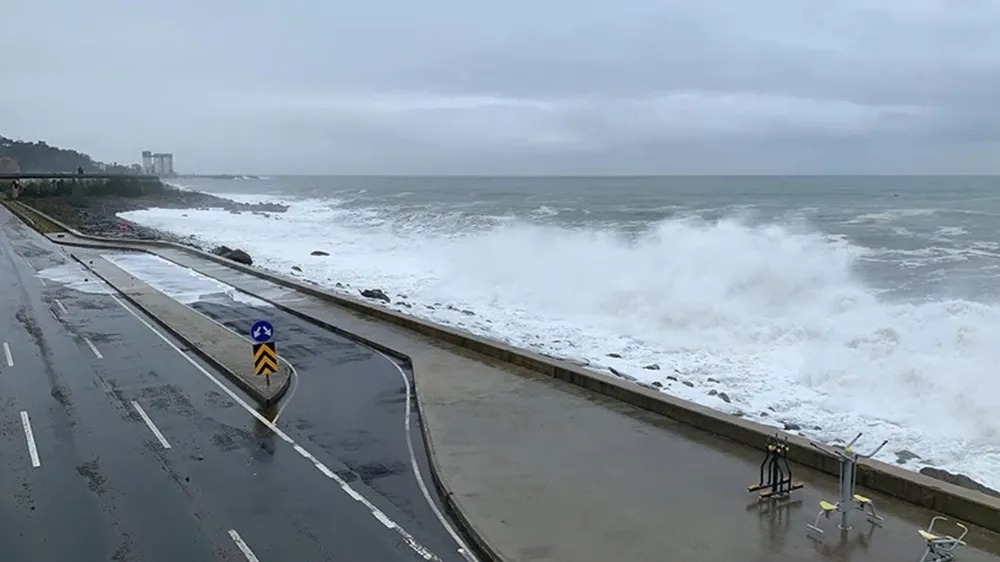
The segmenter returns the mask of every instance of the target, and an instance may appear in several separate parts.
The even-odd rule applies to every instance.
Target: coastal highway
[[[47,281],[36,272],[48,268],[79,268],[59,249],[2,209],[0,213],[0,488],[0,551],[13,560],[113,560],[118,561],[283,560],[466,560],[424,481],[415,477],[417,470],[427,479],[426,460],[414,426],[405,424],[408,387],[403,371],[379,354],[305,326],[274,320],[288,340],[278,348],[295,362],[299,377],[278,422],[282,435],[257,419],[245,399],[184,346],[100,284]],[[205,311],[225,323],[237,324],[256,311],[207,304]],[[322,469],[333,472],[350,487],[342,487]]]

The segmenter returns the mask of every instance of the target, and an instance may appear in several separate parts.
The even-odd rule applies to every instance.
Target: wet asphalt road
[[[348,483],[391,521],[382,521],[245,410],[191,361],[213,374],[178,342],[169,338],[179,352],[110,295],[86,293],[38,277],[35,271],[69,262],[59,249],[33,232],[4,210],[0,210],[0,337],[11,356],[0,350],[0,548],[4,559],[32,561],[194,561],[209,560],[384,561],[425,559],[392,526],[404,528],[419,544],[444,561],[464,560],[424,496],[414,474],[414,462],[430,485],[416,412],[410,412],[415,459],[411,459],[404,429],[406,386],[398,369],[383,356],[269,308],[260,310],[225,300],[198,303],[195,308],[245,333],[253,319],[268,318],[276,325],[279,352],[295,365],[299,379],[276,425]]]

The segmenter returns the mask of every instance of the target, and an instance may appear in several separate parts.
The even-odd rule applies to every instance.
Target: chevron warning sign
[[[259,376],[268,376],[278,371],[278,365],[276,351],[276,347],[274,342],[266,342],[262,343],[257,343],[253,344],[253,350],[255,373]]]

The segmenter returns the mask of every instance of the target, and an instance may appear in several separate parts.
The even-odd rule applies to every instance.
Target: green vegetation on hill
[[[13,140],[0,136],[0,172],[51,173],[75,173],[81,168],[86,173],[138,173],[142,170],[137,165],[129,166],[116,163],[106,164],[93,160],[89,155],[73,150],[52,146],[43,141],[29,142]]]
[[[144,178],[140,179],[124,177],[116,178],[105,179],[81,179],[35,180],[23,182],[19,198],[28,200],[33,199],[55,197],[67,197],[73,206],[82,207],[87,206],[87,197],[138,197],[159,194],[170,189],[156,178]]]

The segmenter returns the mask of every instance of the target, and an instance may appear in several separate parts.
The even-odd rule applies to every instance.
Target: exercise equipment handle
[[[817,449],[831,457],[838,457],[841,455],[837,451],[815,442],[811,442],[810,444]]]
[[[849,449],[861,438],[862,434],[863,433],[858,433],[857,436],[843,447],[845,450]]]
[[[861,458],[870,458],[872,457],[880,451],[888,442],[888,440],[885,440],[877,447],[871,452],[869,454],[865,455],[857,455]]]

